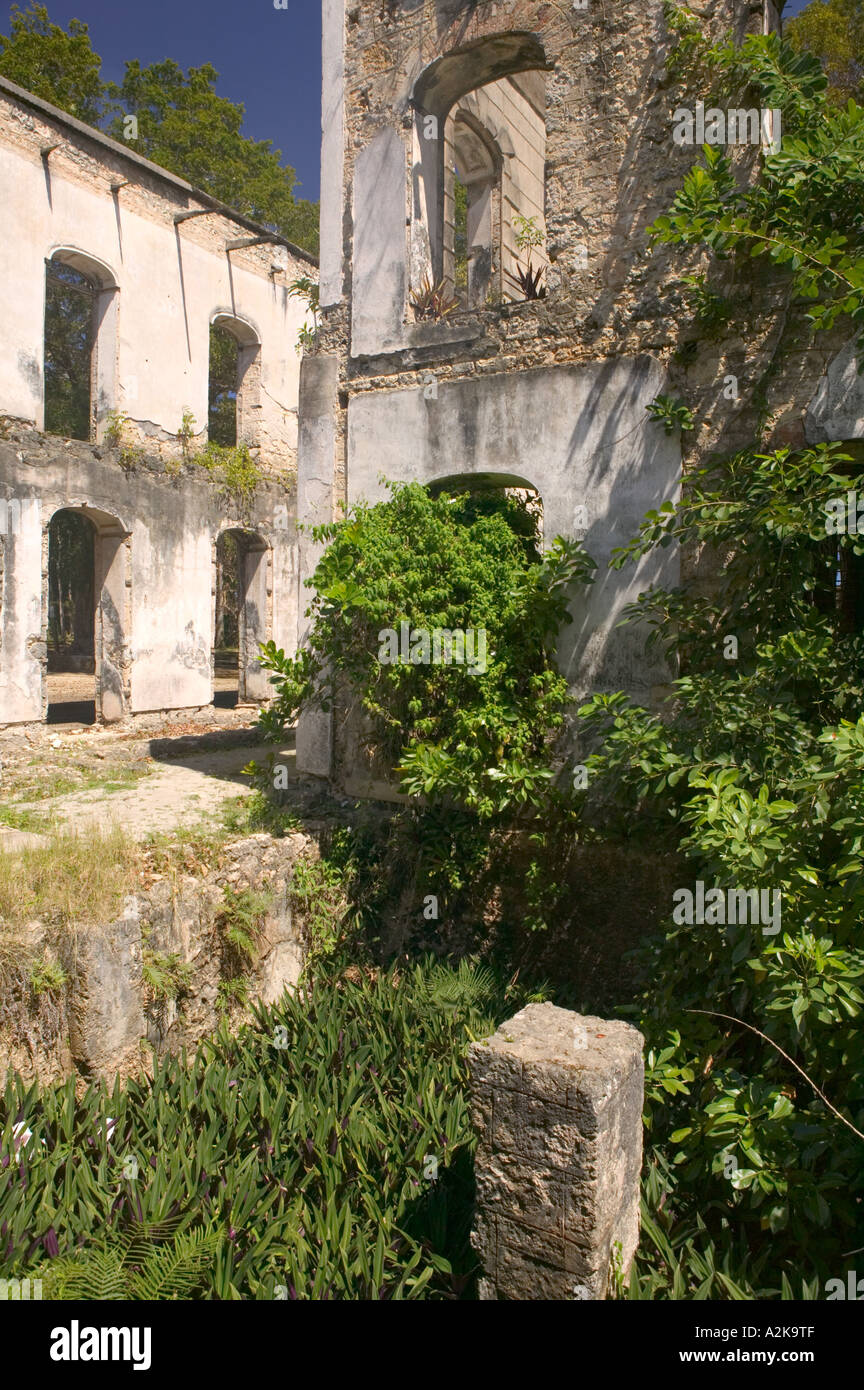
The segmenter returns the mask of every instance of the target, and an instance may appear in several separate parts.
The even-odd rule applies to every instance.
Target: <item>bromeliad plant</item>
[[[460,300],[448,293],[447,282],[443,279],[435,284],[427,274],[418,289],[410,293],[410,301],[416,321],[439,321],[460,308]]]
[[[546,266],[542,264],[535,269],[532,264],[531,251],[544,246],[545,238],[544,232],[537,226],[535,217],[527,217],[517,214],[513,221],[517,249],[528,252],[527,265],[523,266],[520,261],[516,261],[516,274],[506,269],[505,274],[520,291],[524,300],[538,300],[546,297],[546,287],[541,284]]]
[[[471,1213],[471,1133],[468,1117],[465,1051],[471,1039],[487,1034],[513,1005],[491,972],[465,962],[457,970],[434,963],[382,974],[332,961],[273,1009],[257,1009],[254,1022],[233,1038],[225,1029],[190,1057],[164,1058],[151,1077],[113,1088],[92,1084],[79,1099],[73,1082],[43,1089],[10,1078],[0,1103],[0,1275],[41,1277],[53,1298],[346,1299],[455,1298],[468,1290],[474,1264],[468,1241]]]

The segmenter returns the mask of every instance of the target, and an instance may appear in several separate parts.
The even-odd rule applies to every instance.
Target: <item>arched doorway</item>
[[[270,623],[268,584],[269,546],[257,533],[238,527],[222,530],[216,541],[214,564],[214,629],[213,652],[214,707],[231,709],[238,704],[256,703],[270,694],[269,682],[259,662],[259,645],[267,640]]]
[[[48,723],[80,722],[90,724],[95,723],[95,528],[87,518],[75,511],[64,509],[54,514],[49,527],[47,677]]]
[[[539,561],[542,555],[544,532],[543,501],[538,489],[526,479],[514,475],[489,473],[446,475],[427,484],[428,491],[434,496],[445,494],[453,497],[467,495],[469,499],[466,517],[486,513],[500,513],[523,542],[527,558],[533,562]]]
[[[58,508],[47,527],[46,722],[92,724],[98,721],[113,722],[121,718],[128,708],[128,657],[126,635],[128,631],[128,534],[119,519],[92,507]]]

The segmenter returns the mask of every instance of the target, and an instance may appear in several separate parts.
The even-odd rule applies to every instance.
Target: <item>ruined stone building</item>
[[[298,595],[294,492],[298,427],[299,337],[309,310],[289,287],[296,278],[317,276],[315,259],[121,145],[0,78],[0,726],[41,721],[52,699],[53,668],[86,676],[82,688],[100,722],[210,705],[214,692],[213,652],[223,640],[236,649],[238,699],[259,701],[270,689],[257,661],[258,642],[271,638],[291,649],[296,636]],[[63,545],[80,556],[70,650],[51,648],[59,551]],[[194,463],[208,437],[242,446],[254,487],[218,486],[219,470]],[[220,635],[220,565],[229,545],[240,631]]]
[[[756,390],[763,390],[776,440],[864,437],[864,400],[846,335],[794,346],[779,373],[768,371],[779,330],[770,276],[748,287],[743,317],[724,340],[682,353],[688,317],[670,249],[652,250],[646,229],[668,207],[699,152],[674,143],[672,116],[680,98],[666,70],[672,40],[660,0],[323,0],[324,50],[320,294],[323,326],[301,369],[298,507],[303,519],[328,520],[361,499],[378,500],[386,480],[531,488],[542,506],[544,536],[580,537],[598,564],[596,584],[574,595],[558,654],[574,693],[621,688],[650,703],[669,676],[636,628],[619,628],[623,608],[652,584],[676,585],[689,560],[663,549],[622,570],[607,568],[610,553],[636,535],[644,512],[675,496],[681,469],[743,446],[756,436]],[[771,0],[707,0],[693,7],[711,35],[774,32],[780,20]],[[298,766],[316,774],[345,773],[340,721],[310,713],[298,728]],[[683,460],[680,433],[667,433],[645,409],[661,393],[697,402]],[[312,573],[318,550],[301,535],[300,574]],[[459,307],[436,315],[429,292],[436,287]],[[731,151],[742,168],[760,156],[757,147]]]
[[[674,107],[683,99],[667,72],[670,35],[660,0],[324,0],[320,328],[301,360],[296,349],[306,307],[288,288],[295,277],[316,274],[307,256],[115,143],[5,82],[0,83],[0,301],[3,307],[0,399],[0,724],[41,720],[50,701],[52,522],[59,512],[85,518],[94,558],[92,669],[97,719],[209,706],[219,637],[219,536],[231,533],[240,591],[238,698],[259,702],[268,692],[254,653],[267,636],[292,653],[304,635],[305,588],[319,552],[308,528],[382,495],[382,479],[531,490],[546,536],[580,537],[598,564],[596,583],[574,594],[558,655],[574,693],[621,688],[650,703],[670,674],[634,627],[620,628],[623,608],[653,584],[694,579],[690,558],[662,549],[619,571],[606,566],[612,551],[633,538],[646,511],[675,496],[681,471],[750,443],[764,425],[775,443],[864,438],[864,402],[847,323],[816,341],[776,308],[783,300],[761,262],[743,291],[743,309],[724,337],[698,343],[681,289],[682,257],[651,245],[647,228],[668,207],[699,152],[672,140]],[[46,412],[57,367],[45,332],[57,297],[84,302],[92,336],[86,399],[60,400],[67,438]],[[225,419],[265,477],[243,500],[190,458]],[[780,23],[772,0],[704,0],[697,10],[709,33],[769,33]],[[308,714],[298,729],[298,767],[327,777],[340,762],[330,716]],[[668,433],[645,409],[662,393],[694,406],[694,430]],[[232,346],[233,382],[213,382],[213,327]],[[744,175],[760,153],[758,142],[729,152]],[[73,405],[83,423],[71,432],[66,421]]]

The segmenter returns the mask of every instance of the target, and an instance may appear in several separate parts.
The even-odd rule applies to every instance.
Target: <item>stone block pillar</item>
[[[476,1163],[477,1205],[472,1242],[482,1264],[480,1299],[531,1300],[603,1299],[607,1294],[613,1257],[628,1272],[638,1240],[644,1074],[641,1033],[626,1023],[579,1015],[548,1003],[530,1005],[500,1027],[492,1038],[471,1046],[472,1117],[478,1136]]]

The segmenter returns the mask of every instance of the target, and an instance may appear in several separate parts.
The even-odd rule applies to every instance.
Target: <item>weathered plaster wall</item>
[[[661,366],[645,358],[587,365],[552,367],[511,375],[495,374],[446,383],[433,398],[422,388],[358,393],[348,407],[348,503],[380,500],[385,493],[379,476],[426,484],[448,476],[495,475],[506,481],[529,483],[541,493],[545,537],[578,534],[598,564],[598,583],[573,595],[571,610],[574,622],[563,631],[558,657],[575,690],[627,688],[650,700],[651,686],[666,679],[664,666],[647,661],[642,654],[643,637],[633,628],[615,632],[623,607],[654,582],[674,586],[678,580],[677,555],[666,549],[621,572],[605,567],[612,550],[635,534],[644,512],[675,495],[681,448],[646,415],[645,407],[663,387],[664,373]]]
[[[246,437],[266,466],[283,470],[295,462],[299,358],[294,348],[307,313],[301,300],[288,294],[288,282],[300,275],[317,276],[314,259],[282,243],[225,250],[228,242],[253,239],[255,228],[224,210],[174,223],[175,215],[209,207],[184,181],[133,158],[119,145],[87,134],[86,128],[5,83],[0,83],[0,300],[4,308],[4,330],[0,353],[0,411],[41,428],[43,421],[43,332],[46,260],[58,251],[82,253],[102,265],[104,312],[96,350],[98,386],[96,439],[103,437],[110,410],[124,411],[153,448],[168,456],[180,453],[176,438],[184,410],[193,412],[199,433],[207,429],[209,324],[220,315],[239,320],[260,346],[259,384],[244,419]]]
[[[324,173],[322,217],[329,239],[329,279],[315,357],[328,377],[316,376],[316,415],[328,428],[301,448],[301,472],[331,486],[332,515],[361,496],[377,496],[377,477],[430,479],[481,472],[520,476],[541,490],[546,536],[579,534],[575,508],[587,506],[586,546],[599,564],[591,597],[573,595],[574,624],[564,634],[561,653],[574,690],[618,686],[643,699],[662,675],[631,632],[614,631],[614,614],[641,589],[679,576],[674,556],[616,573],[605,568],[609,552],[635,535],[643,511],[673,495],[679,462],[685,473],[761,439],[776,446],[864,434],[864,409],[846,357],[837,358],[852,335],[849,323],[815,340],[803,313],[788,309],[785,270],[755,262],[717,286],[734,304],[730,326],[715,338],[698,330],[682,279],[706,267],[699,256],[651,244],[648,228],[669,206],[699,152],[673,142],[673,112],[707,96],[674,81],[666,65],[672,41],[660,0],[575,7],[534,0],[326,0],[324,30]],[[449,113],[479,87],[478,102],[506,81],[545,83],[545,213],[548,295],[541,300],[473,307],[436,322],[415,322],[410,301],[445,234],[444,160],[430,115],[443,133]],[[708,37],[766,33],[778,25],[776,7],[758,0],[709,0],[697,10]],[[694,412],[694,428],[673,444],[645,414],[644,405],[660,392],[684,399]],[[742,181],[750,179],[761,152],[752,144],[727,150]],[[314,759],[299,764],[319,773],[333,768],[319,728]],[[703,581],[695,556],[680,556],[682,581]]]
[[[294,652],[298,620],[298,560],[294,497],[275,482],[262,482],[248,505],[223,495],[195,464],[170,474],[157,459],[141,459],[134,469],[120,467],[115,450],[58,441],[33,432],[9,428],[0,444],[0,514],[6,523],[4,581],[0,611],[0,724],[36,721],[44,717],[43,675],[47,633],[47,529],[54,512],[63,507],[81,508],[97,527],[97,694],[103,719],[114,720],[140,712],[208,706],[213,695],[214,573],[216,541],[220,531],[233,527],[256,534],[258,555],[250,564],[249,602],[256,612],[248,618],[255,632]],[[247,698],[264,698],[268,692],[265,678],[252,671]]]
[[[850,341],[830,362],[808,406],[805,421],[805,429],[808,442],[847,441],[864,438],[864,375],[858,370],[855,341]]]

